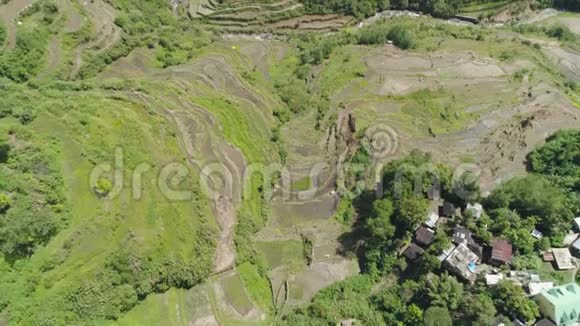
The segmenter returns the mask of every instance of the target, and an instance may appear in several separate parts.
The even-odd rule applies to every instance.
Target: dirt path
[[[66,20],[64,28],[64,33],[73,33],[79,31],[85,23],[85,17],[78,12],[74,7],[70,0],[60,0],[58,3],[60,8],[65,12],[66,16]]]
[[[46,67],[38,76],[38,78],[43,78],[48,76],[57,69],[60,62],[61,55],[60,40],[58,36],[54,36],[49,42],[48,53],[48,58]]]
[[[224,180],[211,180],[212,174],[206,168],[216,163],[225,168],[232,176],[229,190],[227,184],[222,188],[214,194],[209,194],[213,204],[213,208],[220,230],[220,234],[217,242],[216,255],[214,263],[214,271],[219,272],[231,267],[235,261],[234,229],[236,220],[236,209],[241,200],[241,170],[245,165],[241,153],[230,145],[206,132],[217,127],[210,114],[200,108],[196,108],[195,117],[191,116],[191,112],[175,112],[171,113],[178,127],[183,146],[192,165],[202,173],[204,177],[218,184],[222,181],[228,183]],[[204,168],[204,163],[199,161],[201,156],[207,164]],[[214,172],[220,175],[220,170]]]
[[[20,13],[34,2],[34,0],[10,0],[7,4],[0,6],[0,19],[3,20],[7,30],[7,42],[6,48],[11,49],[15,46],[16,38],[16,28],[18,21],[18,17]]]
[[[218,130],[219,126],[213,117],[207,110],[181,100],[178,94],[165,94],[168,96],[160,99],[140,93],[131,93],[132,96],[150,105],[162,108],[166,117],[176,123],[178,134],[177,139],[181,150],[194,172],[201,177],[202,187],[208,197],[211,207],[220,229],[214,262],[214,273],[219,273],[231,268],[235,262],[235,253],[234,234],[236,219],[236,210],[241,202],[242,178],[246,163],[242,153],[236,148],[225,141],[221,135],[214,134],[213,130]]]
[[[94,29],[96,37],[87,43],[81,45],[74,50],[73,66],[70,73],[71,78],[75,78],[79,71],[83,63],[82,57],[85,52],[89,50],[99,53],[112,47],[121,37],[121,29],[113,23],[114,22],[116,15],[114,8],[102,0],[85,0],[80,3],[91,16],[91,19],[94,25]]]

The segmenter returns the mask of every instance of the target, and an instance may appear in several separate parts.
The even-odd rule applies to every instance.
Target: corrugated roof
[[[512,245],[508,241],[504,239],[497,238],[493,240],[492,258],[493,260],[506,263],[511,263],[512,255]]]

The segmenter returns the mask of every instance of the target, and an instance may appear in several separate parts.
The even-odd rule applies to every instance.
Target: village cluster
[[[543,318],[534,325],[546,326],[551,325],[565,326],[580,325],[580,286],[574,282],[567,284],[558,285],[555,281],[541,280],[539,272],[515,270],[511,266],[513,255],[512,245],[508,240],[501,238],[494,238],[490,246],[478,240],[466,226],[456,224],[452,229],[451,239],[452,243],[447,249],[442,251],[438,257],[444,268],[454,275],[471,285],[479,279],[483,280],[487,286],[493,286],[504,280],[512,282],[524,288],[532,299],[538,303]],[[426,221],[416,229],[412,242],[401,251],[410,263],[415,263],[432,244],[435,239],[435,232],[438,227],[449,222],[452,217],[462,214],[469,214],[477,219],[481,218],[484,210],[480,203],[469,204],[462,210],[447,202],[440,202],[429,213]],[[566,247],[558,248],[552,248],[542,253],[542,261],[552,263],[555,269],[561,271],[578,269],[580,259],[580,217],[577,217],[564,241]],[[534,230],[531,235],[539,240],[543,235],[539,230]],[[526,323],[515,320],[514,325]]]

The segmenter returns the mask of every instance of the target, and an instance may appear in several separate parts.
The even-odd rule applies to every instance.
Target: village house
[[[527,286],[528,292],[530,296],[534,296],[540,293],[545,290],[548,290],[556,286],[554,282],[530,282]]]
[[[580,239],[578,239],[572,244],[571,249],[572,253],[577,256],[580,257]]]
[[[550,249],[550,251],[547,251],[543,252],[542,257],[543,261],[546,262],[554,262],[555,260],[555,258],[553,253]]]
[[[458,210],[452,203],[448,202],[444,202],[442,206],[441,204],[439,207],[439,213],[438,215],[442,217],[451,217],[457,215],[458,211]]]
[[[544,318],[536,322],[537,323],[533,326],[556,326],[556,324],[550,320],[546,318]]]
[[[416,261],[424,252],[424,250],[416,244],[415,243],[411,243],[406,249],[403,254],[408,260],[412,261]]]
[[[541,239],[543,236],[542,232],[536,229],[534,229],[531,233],[532,236],[537,239]]]
[[[451,239],[454,244],[466,243],[467,247],[472,251],[477,254],[479,258],[483,258],[483,247],[474,241],[472,234],[468,229],[460,225],[456,225],[453,229],[453,233]]]
[[[511,264],[512,256],[512,245],[508,241],[504,239],[496,238],[493,242],[492,251],[490,261],[492,265],[500,266],[499,265]]]
[[[443,252],[438,256],[438,260],[441,262],[443,262],[453,251],[456,247],[455,245],[451,244],[447,249],[443,250]]]
[[[439,219],[439,215],[438,214],[434,212],[430,212],[428,215],[427,220],[423,224],[432,229],[436,229],[437,223]]]
[[[576,217],[574,220],[574,227],[577,232],[580,232],[580,217]]]
[[[563,242],[562,242],[565,247],[572,245],[580,236],[580,233],[575,233],[571,232],[566,235],[565,236]]]
[[[485,275],[486,285],[490,286],[495,285],[497,285],[500,281],[504,279],[504,275],[501,273],[497,274],[487,274]]]
[[[457,244],[457,245],[465,242],[466,243],[472,241],[472,233],[466,228],[462,226],[458,225],[456,225],[453,229],[453,233],[451,239],[453,243]]]
[[[479,219],[482,216],[483,212],[483,207],[481,204],[477,203],[474,204],[468,203],[466,207],[465,211],[467,214],[471,214],[475,219]]]
[[[580,286],[575,283],[571,283],[542,291],[536,296],[536,300],[543,315],[551,320],[558,326],[568,326],[577,325],[580,321]]]
[[[427,247],[433,242],[434,238],[434,232],[432,229],[422,226],[416,231],[415,236],[415,241],[417,244],[426,248]]]
[[[569,249],[567,248],[553,248],[552,250],[554,257],[556,265],[557,270],[567,270],[574,269],[575,267],[574,261]]]
[[[457,275],[466,281],[472,283],[476,280],[477,276],[477,265],[476,265],[479,261],[479,257],[469,249],[465,243],[461,243],[451,252],[444,262],[444,264],[449,271]]]

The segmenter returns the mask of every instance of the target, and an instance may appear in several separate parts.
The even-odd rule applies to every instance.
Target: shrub
[[[101,178],[99,179],[98,179],[94,188],[95,192],[100,196],[105,196],[109,194],[112,189],[112,184],[110,180],[105,178]]]
[[[407,29],[401,25],[397,25],[392,28],[388,33],[387,38],[393,42],[396,46],[402,49],[408,49],[414,47],[414,42],[412,33]]]
[[[560,24],[554,24],[547,28],[545,32],[548,36],[556,38],[562,41],[574,41],[576,38],[574,34],[567,26]]]
[[[12,206],[12,202],[11,198],[7,195],[3,193],[0,193],[0,213],[4,213],[6,211]]]
[[[448,310],[442,307],[430,307],[425,311],[424,316],[424,322],[425,326],[452,326],[452,320]]]

